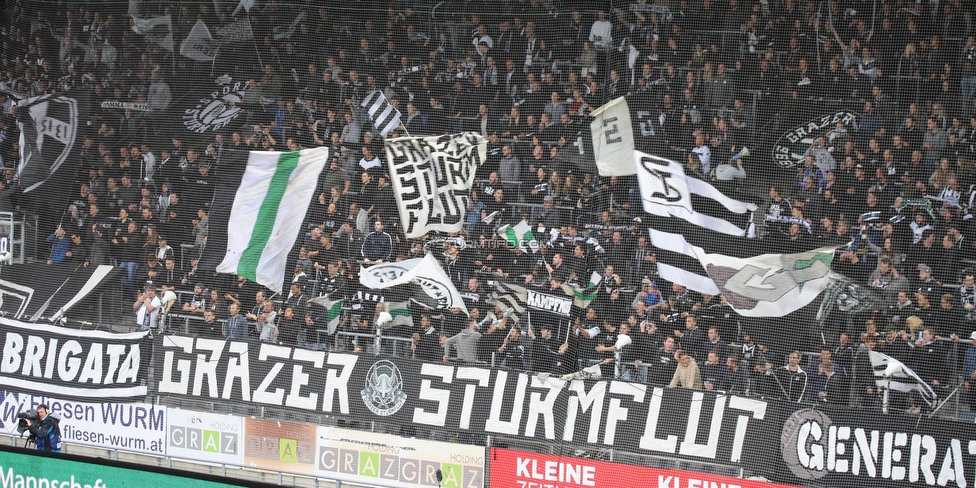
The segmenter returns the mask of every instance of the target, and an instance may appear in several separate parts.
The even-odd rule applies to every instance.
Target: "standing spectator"
[[[66,233],[63,227],[59,226],[54,232],[46,238],[46,242],[52,245],[50,257],[47,261],[47,264],[59,264],[64,261],[70,248],[70,241],[65,235]]]
[[[139,294],[137,299],[133,305],[133,310],[136,310],[136,321],[138,326],[144,330],[157,330],[161,301],[156,295],[156,290],[153,285],[147,284],[144,288],[144,292]]]
[[[271,300],[265,300],[262,312],[257,315],[256,325],[256,329],[259,334],[259,339],[263,342],[278,342],[279,330],[277,322],[277,313],[274,308],[275,303]]]
[[[449,338],[444,341],[444,353],[443,360],[447,361],[452,358],[451,354],[452,350],[456,351],[456,355],[455,359],[465,362],[473,363],[478,361],[478,357],[479,343],[482,336],[478,330],[478,324],[476,320],[472,319],[468,323],[468,328],[454,336]]]
[[[778,384],[784,399],[791,402],[799,402],[803,401],[808,382],[808,378],[806,372],[799,366],[801,356],[799,351],[793,351],[788,358],[788,364],[774,370],[773,375]]]
[[[675,352],[674,357],[677,362],[677,366],[670,383],[667,387],[679,387],[697,390],[703,390],[702,380],[698,365],[693,357],[683,350],[680,349]]]
[[[248,338],[248,324],[246,318],[239,313],[240,307],[240,303],[231,303],[228,307],[228,313],[229,315],[226,323],[227,337],[230,339],[235,339],[244,340]]]
[[[384,227],[382,221],[378,220],[374,222],[374,231],[369,233],[364,239],[361,250],[361,255],[366,265],[373,264],[389,261],[393,250],[393,240],[391,236],[384,231]]]

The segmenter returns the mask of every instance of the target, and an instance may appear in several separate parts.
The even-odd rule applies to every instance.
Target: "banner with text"
[[[16,414],[34,409],[41,404],[46,404],[50,409],[50,413],[61,418],[59,423],[64,443],[90,446],[114,450],[129,451],[160,456],[166,454],[165,438],[168,409],[164,406],[141,403],[93,403],[64,400],[47,396],[7,391],[0,391],[0,433],[15,436],[20,435],[17,430],[18,420]]]
[[[778,485],[762,481],[686,471],[626,465],[594,460],[493,448],[490,452],[490,478],[492,488],[542,488],[546,487],[573,488],[605,487],[612,486],[618,488],[708,488],[712,487],[733,488],[787,488],[786,485]]]
[[[315,474],[316,464],[316,453],[317,425],[252,418],[244,418],[244,460],[245,466],[292,473]]]
[[[485,449],[480,446],[415,439],[386,434],[329,427],[318,427],[317,475],[330,479],[393,487],[439,486],[443,488],[461,488],[485,486]],[[439,484],[436,476],[438,469],[443,476]]]
[[[763,465],[768,455],[762,448],[781,425],[767,411],[770,403],[757,399],[657,387],[623,381],[567,381],[504,370],[310,350],[250,342],[217,340],[171,335],[157,338],[156,355],[159,394],[181,398],[263,405],[304,413],[318,413],[402,425],[518,437],[545,442],[567,442],[725,464]],[[253,434],[260,445],[252,446],[251,428],[246,424],[245,463],[261,456],[281,458],[282,446],[263,438],[272,434]],[[302,446],[296,443],[293,463],[314,465],[314,454],[306,456]],[[283,435],[281,427],[274,428],[273,435]]]
[[[54,391],[62,398],[113,400],[144,398],[147,394],[144,371],[140,368],[142,355],[151,353],[142,349],[147,332],[118,334],[104,331],[85,331],[56,326],[22,322],[0,317],[0,343],[4,344],[0,361],[0,388],[42,394]]]
[[[244,430],[242,417],[170,408],[167,413],[166,444],[167,454],[173,457],[239,466],[243,466],[243,455],[242,438]]]
[[[898,413],[877,415],[852,408],[818,408],[817,410],[801,408],[785,419],[781,433],[769,438],[780,439],[778,463],[767,463],[770,478],[789,483],[828,486],[915,487],[941,487],[964,488],[976,483],[976,426],[972,423],[950,423],[943,419],[931,419],[926,416],[910,416]]]

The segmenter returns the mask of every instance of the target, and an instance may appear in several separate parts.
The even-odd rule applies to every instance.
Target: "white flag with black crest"
[[[386,140],[385,145],[391,178],[404,232],[408,238],[420,237],[432,231],[459,232],[464,224],[466,210],[477,168],[487,157],[487,141],[480,134],[469,132],[460,134],[425,137],[406,137]]]
[[[389,102],[381,90],[376,90],[366,96],[361,105],[362,107],[367,108],[367,112],[373,125],[380,133],[384,137],[388,136],[395,129],[400,126],[401,113]]]

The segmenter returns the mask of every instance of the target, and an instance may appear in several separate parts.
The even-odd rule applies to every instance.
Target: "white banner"
[[[371,289],[383,289],[415,282],[431,300],[425,301],[414,300],[422,304],[433,308],[444,309],[458,308],[467,315],[468,311],[458,291],[437,260],[432,254],[426,254],[424,258],[417,258],[396,262],[382,263],[363,269],[360,273],[360,284]]]
[[[316,474],[324,478],[389,487],[439,486],[454,487],[485,486],[485,449],[479,446],[405,438],[392,435],[320,426],[318,432],[316,463]],[[440,470],[443,480],[438,482],[436,474]]]
[[[48,405],[51,413],[61,418],[59,423],[64,443],[135,452],[159,456],[166,455],[165,443],[167,410],[165,406],[142,403],[97,403],[66,401],[42,395],[0,391],[0,433],[17,436],[17,413],[33,409],[42,404]]]
[[[202,20],[197,20],[186,38],[182,43],[180,49],[180,54],[200,62],[213,61],[219,48],[219,42],[214,40],[208,28]]]
[[[457,232],[462,229],[470,192],[478,166],[487,158],[487,141],[478,133],[468,133],[420,138],[406,137],[386,140],[385,147],[389,162],[389,170],[405,234],[409,238],[421,237],[431,231]]]
[[[627,101],[624,97],[620,97],[607,103],[592,113],[593,120],[590,124],[594,154],[598,171],[601,176],[625,176],[637,173],[637,169],[633,162],[633,156],[635,149],[631,116]]]
[[[169,408],[167,417],[166,448],[169,456],[200,461],[242,466],[244,461],[242,443],[244,424],[241,417]]]

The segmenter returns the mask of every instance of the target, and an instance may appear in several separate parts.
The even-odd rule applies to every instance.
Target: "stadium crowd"
[[[80,88],[92,90],[92,118],[85,131],[75,181],[64,215],[42,220],[52,267],[116,264],[125,268],[128,297],[147,282],[176,298],[168,320],[191,315],[190,333],[370,351],[373,340],[323,337],[325,314],[307,301],[322,294],[347,303],[338,331],[372,334],[387,300],[358,283],[360,266],[436,253],[471,313],[413,307],[413,323],[385,329],[382,336],[403,339],[381,349],[430,361],[482,361],[531,371],[568,373],[599,362],[604,372],[654,384],[775,396],[797,401],[879,406],[880,395],[864,350],[877,349],[903,361],[934,387],[962,387],[969,402],[976,398],[976,277],[976,235],[970,210],[976,191],[976,55],[971,2],[882,2],[875,13],[858,2],[749,1],[611,2],[591,10],[563,1],[446,2],[359,2],[355,8],[272,2],[236,14],[231,2],[177,2],[143,3],[143,17],[170,15],[176,46],[200,19],[213,31],[247,17],[255,39],[222,46],[213,63],[194,61],[135,32],[124,2],[8,1],[2,31],[0,153],[7,169],[0,183],[0,211],[33,212],[37,202],[19,192],[17,98]],[[790,343],[766,342],[763,320],[742,320],[723,298],[697,293],[660,277],[656,250],[648,240],[636,177],[600,177],[568,157],[595,108],[622,95],[649,115],[637,130],[658,134],[657,151],[685,166],[687,173],[758,204],[758,238],[794,243],[841,236],[851,241],[833,260],[833,269],[873,292],[877,299],[867,311],[823,324],[823,350],[803,357]],[[197,271],[198,256],[208,240],[209,208],[220,173],[216,159],[221,149],[292,150],[329,146],[330,159],[307,215],[307,233],[295,244],[289,290],[275,297],[254,283]],[[387,136],[478,132],[488,139],[488,156],[470,198],[464,232],[408,239],[403,236],[380,136],[360,102],[378,89],[402,112],[402,126]],[[572,321],[486,302],[500,280],[545,291],[586,283],[598,273],[598,297]],[[185,124],[197,97],[233,83],[243,86],[239,96],[221,109],[240,113],[217,131],[193,132]],[[506,247],[495,230],[525,219],[541,237],[537,254]],[[915,412],[921,404],[905,396],[899,405]],[[772,143],[798,126],[789,144]],[[620,334],[633,340],[621,350],[615,347]],[[798,334],[809,334],[810,324],[794,324]],[[783,170],[780,155],[796,165]]]

